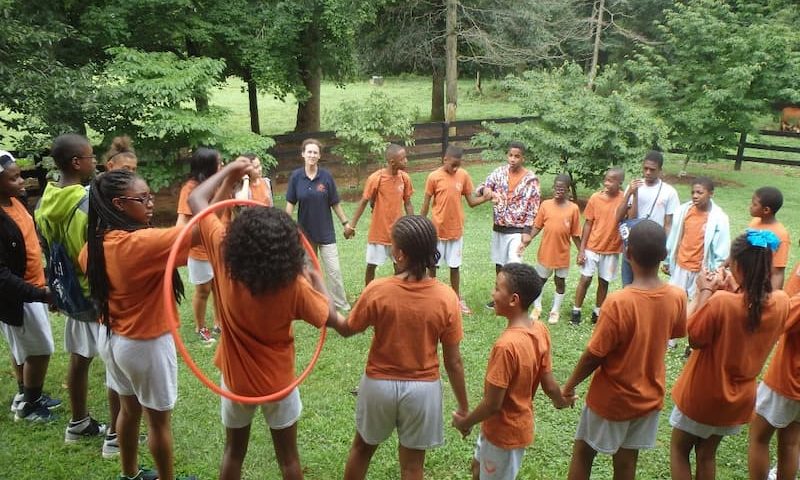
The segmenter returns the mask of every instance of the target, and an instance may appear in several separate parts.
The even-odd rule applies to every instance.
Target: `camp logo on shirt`
[[[322,193],[326,192],[326,187],[324,184],[320,183],[321,184],[317,184],[316,189],[318,192]]]
[[[398,185],[397,188],[397,190],[401,193],[405,192],[404,191],[404,182],[401,181]]]
[[[571,219],[567,218],[566,218],[562,221],[564,222],[564,225],[568,230],[571,226]]]
[[[463,186],[462,182],[455,182],[454,186],[455,190],[459,192],[462,190]]]

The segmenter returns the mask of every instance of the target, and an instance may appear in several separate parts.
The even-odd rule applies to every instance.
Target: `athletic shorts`
[[[227,428],[237,429],[245,427],[251,424],[256,408],[260,408],[266,422],[270,429],[281,430],[294,425],[299,419],[302,409],[302,404],[299,393],[299,389],[295,387],[289,395],[276,402],[268,402],[261,404],[241,404],[221,395],[221,417],[223,425]],[[225,391],[229,391],[222,378],[220,387]]]
[[[607,254],[599,254],[585,249],[585,262],[580,271],[581,276],[592,277],[597,273],[598,277],[608,282],[614,281],[617,275],[618,269],[619,253]]]
[[[93,358],[99,355],[98,345],[100,334],[99,335],[100,324],[97,322],[86,322],[77,320],[67,317],[65,324],[65,332],[64,336],[65,350],[69,353],[73,353],[81,356],[85,358]]]
[[[685,290],[689,299],[693,298],[696,292],[696,280],[699,273],[686,270],[676,264],[673,271],[670,271],[670,278],[669,283]]]
[[[509,449],[504,449],[493,444],[480,433],[478,436],[474,453],[474,458],[479,464],[481,480],[512,480],[516,479],[521,466],[525,448]]]
[[[440,254],[440,259],[436,267],[442,267],[446,265],[450,268],[460,268],[462,261],[463,237],[453,240],[438,240],[437,244],[437,248]]]
[[[187,263],[189,282],[194,285],[201,285],[210,282],[214,277],[214,271],[209,261],[205,260],[200,260],[189,257]]]
[[[522,233],[500,233],[493,230],[491,244],[491,260],[496,265],[504,265],[508,263],[522,263],[522,259],[518,253],[518,250],[522,240]]]
[[[135,396],[141,405],[152,410],[161,411],[173,410],[177,400],[177,360],[174,342],[171,333],[165,333],[159,337],[147,340],[137,340],[114,334],[101,340],[101,355],[106,364],[107,378],[107,386],[122,396]]]
[[[658,410],[637,418],[625,421],[614,421],[608,420],[594,413],[588,406],[584,406],[579,423],[575,439],[584,441],[592,448],[601,453],[613,455],[621,448],[632,450],[651,449],[655,447],[658,428],[658,420],[660,412]]]
[[[388,259],[393,261],[391,253],[391,246],[382,244],[368,243],[366,251],[366,263],[379,266],[384,264]]]
[[[758,386],[755,412],[766,420],[771,425],[775,428],[780,429],[784,428],[793,422],[800,422],[800,401],[788,398],[776,392],[762,382]]]
[[[673,409],[669,419],[670,425],[675,428],[700,438],[706,439],[713,435],[722,436],[738,434],[741,430],[743,425],[727,426],[713,426],[697,422],[687,416],[675,406]]]
[[[569,272],[569,267],[552,269],[544,266],[540,264],[535,264],[534,268],[539,276],[543,279],[548,279],[554,272],[556,277],[564,279],[568,276]]]
[[[0,322],[0,329],[7,340],[9,348],[16,365],[23,365],[28,357],[51,355],[54,351],[54,343],[46,306],[43,302],[23,303],[23,326],[13,326]]]
[[[425,450],[442,445],[444,441],[443,426],[442,388],[441,381],[414,381],[373,379],[363,375],[359,386],[356,411],[356,428],[361,437],[367,444],[377,445],[388,439],[396,427],[400,444],[408,449]]]

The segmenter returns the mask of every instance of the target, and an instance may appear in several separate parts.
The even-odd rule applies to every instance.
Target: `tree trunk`
[[[594,80],[597,72],[600,46],[601,42],[601,35],[603,28],[603,22],[604,6],[605,0],[599,0],[599,5],[597,8],[597,15],[595,21],[595,29],[593,53],[592,58],[592,62],[590,67],[588,84],[589,88],[593,88],[594,84]]]
[[[445,119],[444,98],[445,76],[440,68],[434,68],[432,75],[431,113],[430,118],[431,122],[444,121]]]
[[[302,102],[298,102],[295,132],[316,132],[320,130],[320,104],[321,84],[322,74],[321,67],[318,63],[314,62],[315,65],[302,70],[302,77],[303,85],[309,94],[308,98]]]
[[[456,121],[457,99],[457,82],[458,78],[457,63],[457,8],[458,0],[446,0],[447,11],[446,18],[446,99],[447,104],[446,109],[446,121],[451,123]],[[455,134],[454,127],[450,133]]]
[[[259,111],[257,93],[257,86],[255,80],[248,74],[247,84],[248,90],[249,111],[250,117],[250,126],[252,133],[260,134],[260,126]]]
[[[204,92],[197,92],[194,96],[195,104],[197,112],[207,112],[209,109],[209,102],[207,92],[203,91]],[[186,41],[186,45],[187,55],[190,57],[195,57],[202,56],[198,46],[194,42],[187,38]]]
[[[478,94],[482,94],[482,89],[481,74],[479,68],[476,72],[475,89]]]

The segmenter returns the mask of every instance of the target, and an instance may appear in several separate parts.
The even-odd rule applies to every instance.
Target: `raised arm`
[[[216,196],[225,198],[226,194],[229,196],[237,182],[246,174],[250,173],[253,169],[252,163],[246,159],[240,158],[229,164],[196,187],[189,196],[188,200],[189,206],[193,213],[197,213],[208,207],[212,198]]]

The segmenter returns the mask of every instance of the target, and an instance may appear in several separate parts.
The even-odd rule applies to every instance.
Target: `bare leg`
[[[778,431],[778,472],[777,476],[778,480],[795,480],[798,469],[798,455],[800,455],[800,423],[793,422],[786,427]]]
[[[107,388],[107,397],[109,405],[110,417],[108,429],[106,434],[114,434],[116,431],[116,425],[119,414],[121,409],[120,402],[120,398],[117,392],[110,388]]]
[[[716,435],[712,435],[708,438],[699,440],[695,448],[696,456],[696,480],[714,480],[716,477],[716,452],[723,436]]]
[[[575,307],[580,308],[582,307],[587,291],[592,281],[592,277],[581,276],[578,284],[576,290],[574,304]]]
[[[456,295],[460,297],[460,271],[458,267],[454,268],[450,268],[450,283],[453,290],[455,291]]]
[[[422,480],[424,475],[424,463],[426,451],[424,450],[410,449],[400,445],[399,448],[399,460],[402,480]]]
[[[437,272],[437,267],[435,266],[433,267],[428,268],[428,274],[430,278],[436,278]]]
[[[677,428],[673,428],[671,437],[670,454],[670,463],[671,475],[673,480],[691,480],[692,476],[689,458],[691,452],[699,440],[699,438]]]
[[[365,286],[369,284],[375,277],[375,273],[377,265],[371,264],[367,264],[365,272]]]
[[[303,476],[297,445],[297,422],[289,427],[280,430],[270,429],[277,460],[284,480],[301,480]]]
[[[590,478],[593,461],[597,453],[594,449],[589,446],[585,441],[575,439],[573,446],[573,452],[568,475],[568,480],[587,480]]]
[[[88,391],[88,374],[92,358],[87,358],[77,354],[73,353],[70,356],[70,360],[68,372],[68,382],[72,420],[77,421],[86,418],[88,415],[87,401]]]
[[[601,307],[605,300],[608,293],[608,289],[609,285],[608,281],[598,277],[598,285],[596,295],[596,306]]]
[[[171,429],[171,410],[164,411],[160,411],[144,408],[148,418],[149,432],[148,442],[150,451],[158,470],[159,476],[159,480],[174,480],[174,470],[173,439]],[[138,437],[132,440],[138,441]]]
[[[378,445],[370,445],[365,442],[357,431],[351,448],[345,468],[344,477],[345,480],[361,480],[365,479],[371,459],[377,449]]]
[[[195,290],[192,301],[192,307],[195,323],[195,330],[198,331],[203,328],[206,328],[206,321],[205,321],[208,299],[211,293],[212,286],[211,282],[206,282],[208,283],[195,285]]]
[[[559,276],[554,275],[554,281],[556,292],[556,293],[560,294],[564,294],[566,289],[566,283],[565,278],[557,277]]]
[[[226,440],[224,450],[223,458],[220,470],[220,480],[237,480],[241,478],[241,473],[243,462],[247,453],[249,441],[251,425],[239,428],[226,428]]]
[[[613,456],[613,476],[614,480],[635,480],[636,469],[638,458],[638,450],[620,448]]]
[[[117,420],[116,430],[120,453],[121,466],[123,475],[130,477],[134,476],[138,471],[138,445],[139,427],[141,418],[142,408],[135,396],[119,396],[121,408]]]
[[[763,480],[767,478],[770,466],[770,455],[769,450],[770,442],[775,430],[761,415],[755,414],[750,424],[749,429],[748,461],[749,475],[749,479]]]
[[[24,386],[30,388],[36,388],[40,389],[43,387],[49,364],[50,356],[48,355],[42,355],[40,356],[30,356],[25,359],[24,365],[19,368],[22,370],[22,381]]]
[[[472,459],[471,468],[472,480],[480,480],[480,463],[474,458]]]

